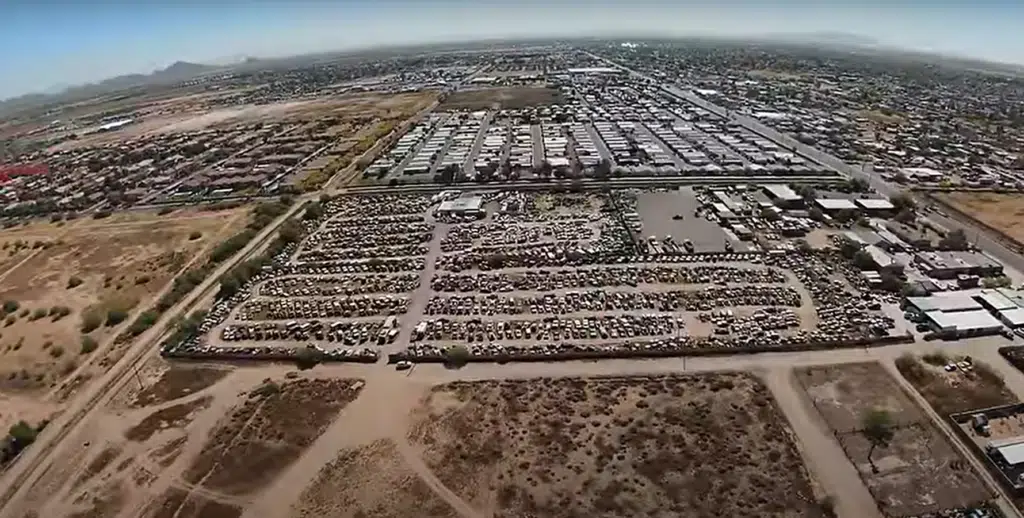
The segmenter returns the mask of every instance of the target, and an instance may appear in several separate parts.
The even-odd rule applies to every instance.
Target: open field
[[[0,273],[0,300],[5,302],[4,321],[0,333],[0,390],[18,393],[34,393],[54,387],[65,377],[75,371],[87,355],[115,333],[119,323],[137,307],[144,306],[167,286],[177,273],[209,247],[231,235],[246,220],[243,210],[224,211],[186,211],[164,216],[139,212],[99,220],[87,219],[73,221],[61,226],[39,223],[0,232],[0,247],[11,250],[21,249]],[[13,419],[19,414],[16,409],[5,409],[4,420]]]
[[[251,372],[217,367],[172,365],[156,361],[140,374],[144,384],[141,390],[129,392],[103,411],[102,424],[92,428],[83,447],[77,448],[68,463],[52,467],[31,497],[41,516],[78,518],[123,515],[157,518],[181,517],[214,518],[238,516],[256,494],[301,454],[346,405],[359,395],[363,383],[354,379],[280,378],[262,380]]]
[[[379,119],[407,116],[430,104],[437,96],[432,92],[397,94],[364,94],[346,95],[323,99],[282,102],[259,105],[243,105],[224,107],[209,106],[190,96],[177,100],[168,100],[158,109],[144,111],[136,122],[114,132],[90,134],[78,139],[68,141],[49,149],[54,152],[109,143],[133,138],[196,131],[228,125],[261,122],[265,123],[296,120],[311,120],[329,117],[338,117],[367,122]]]
[[[442,483],[475,508],[493,512],[496,517],[539,516],[555,517],[644,515],[727,516],[821,516],[809,480],[786,423],[762,384],[751,376],[740,374],[627,378],[555,379],[451,384],[434,388],[418,410],[420,422],[410,432],[411,441],[423,450],[423,459]]]
[[[893,517],[916,516],[988,501],[991,495],[977,476],[936,427],[902,391],[879,363],[862,363],[837,366],[823,366],[797,370],[797,378],[858,471],[883,513]],[[861,416],[874,409],[884,409],[891,415],[894,423],[894,437],[888,446],[876,448],[871,458],[879,472],[874,472],[868,457],[872,445],[860,431]]]
[[[558,103],[561,95],[557,89],[542,87],[511,87],[507,88],[487,88],[462,90],[452,94],[437,108],[442,111],[453,110],[519,109]]]
[[[1017,242],[1024,244],[1024,225],[1021,220],[1024,215],[1024,196],[1017,194],[1007,194],[987,192],[951,192],[947,193],[935,193],[934,196],[964,213],[1004,233]]]

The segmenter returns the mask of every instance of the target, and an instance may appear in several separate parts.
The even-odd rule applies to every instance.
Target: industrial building
[[[438,215],[449,216],[454,216],[477,217],[483,214],[483,199],[480,197],[464,197],[442,202],[436,211]]]
[[[923,322],[929,326],[931,330],[944,336],[960,338],[964,337],[996,334],[1003,330],[1003,323],[998,319],[970,294],[961,292],[948,292],[926,297],[907,297],[903,306],[909,313],[916,313],[918,321]]]
[[[778,207],[786,209],[795,209],[804,207],[804,199],[788,186],[780,184],[768,184],[761,187],[766,197],[774,203]]]
[[[814,205],[827,214],[833,214],[843,210],[857,210],[857,206],[853,201],[843,198],[822,198],[814,200]]]
[[[914,253],[914,263],[922,272],[931,277],[939,279],[954,279],[961,275],[972,275],[980,277],[994,277],[1003,275],[1003,265],[979,252],[949,251],[930,251]]]
[[[896,207],[888,200],[876,198],[864,198],[862,199],[858,199],[854,202],[859,209],[866,214],[873,216],[880,216],[892,213]]]

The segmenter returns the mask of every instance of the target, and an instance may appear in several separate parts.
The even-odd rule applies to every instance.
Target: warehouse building
[[[887,199],[866,198],[856,200],[855,201],[856,206],[863,212],[872,216],[881,216],[892,213],[896,207]]]
[[[794,191],[789,186],[781,184],[768,184],[761,187],[765,195],[772,203],[781,208],[788,209],[793,209],[802,208],[804,205],[804,199]]]
[[[939,279],[954,279],[961,275],[972,275],[980,277],[993,277],[1003,275],[1003,266],[996,261],[989,258],[983,254],[975,252],[955,251],[930,251],[928,252],[920,252],[914,255],[914,262],[922,272],[931,277]]]
[[[436,212],[438,216],[453,216],[478,217],[484,214],[483,207],[483,199],[480,197],[464,197],[442,202],[439,206]]]
[[[814,200],[814,205],[827,214],[834,214],[843,210],[857,210],[857,206],[853,201],[842,198],[822,198]]]

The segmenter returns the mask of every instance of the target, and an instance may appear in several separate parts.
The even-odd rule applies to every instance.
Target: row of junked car
[[[309,299],[294,298],[286,299],[255,299],[245,302],[239,309],[237,316],[238,320],[249,321],[327,318],[347,317],[345,318],[401,314],[406,312],[409,302],[408,297],[395,295],[385,295],[381,296],[362,296],[339,298]]]
[[[221,331],[220,338],[225,341],[300,341],[315,340],[341,343],[352,346],[375,342],[379,345],[392,342],[397,338],[399,330],[392,320],[321,322],[317,320],[298,322],[275,323],[267,322],[248,324],[233,324],[225,326]]]
[[[380,274],[346,275],[280,276],[257,286],[257,292],[261,297],[304,297],[349,296],[377,293],[407,293],[417,288],[420,281],[419,275],[414,273],[402,273],[393,275]]]
[[[464,321],[445,319],[421,321],[414,330],[413,341],[463,341],[472,342],[504,340],[538,340],[605,339],[623,337],[656,336],[676,333],[684,324],[683,319],[672,315],[649,314],[645,315],[609,315],[574,318],[547,317],[541,320],[513,320],[491,321],[472,320]]]
[[[775,331],[799,327],[801,323],[800,317],[790,308],[772,306],[761,308],[748,315],[742,316],[732,309],[724,309],[712,312],[703,312],[697,315],[699,321],[711,323],[715,334],[744,334],[755,333],[759,334],[763,331]]]
[[[450,228],[440,244],[442,252],[447,253],[470,248],[476,243],[492,246],[499,245],[516,245],[534,243],[545,241],[570,241],[574,242],[592,240],[598,234],[590,223],[583,220],[571,220],[546,224],[495,223],[455,226]]]
[[[644,291],[572,291],[559,295],[553,294],[514,296],[484,295],[449,296],[435,296],[428,303],[424,311],[428,315],[486,315],[509,314],[567,314],[583,312],[612,311],[704,311],[720,307],[757,306],[800,306],[802,302],[799,292],[790,286],[749,285],[745,286],[723,287],[715,286],[698,290]]]
[[[517,273],[498,272],[457,274],[436,273],[431,282],[432,289],[437,292],[474,292],[483,293],[521,291],[546,291],[594,287],[638,286],[644,284],[774,284],[786,282],[787,278],[780,270],[774,268],[742,267],[719,265],[700,265],[687,267],[665,266],[599,267],[564,269],[551,269],[529,270]]]
[[[393,258],[380,258],[360,260],[336,261],[313,261],[289,263],[278,268],[276,272],[280,275],[325,275],[371,273],[393,273],[423,271],[426,263],[424,257],[395,257]]]

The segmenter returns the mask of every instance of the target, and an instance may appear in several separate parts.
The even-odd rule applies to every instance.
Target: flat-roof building
[[[854,202],[843,198],[822,198],[814,200],[814,204],[826,213],[834,213],[843,210],[856,210],[857,206]]]
[[[783,208],[799,208],[804,206],[804,199],[788,186],[781,184],[767,184],[761,186],[762,190],[767,197],[776,205]]]
[[[998,276],[1003,274],[1003,265],[980,253],[974,252],[948,251],[931,251],[929,252],[920,252],[914,255],[914,261],[921,271],[931,277],[942,279],[953,279],[962,274],[984,277]]]
[[[857,199],[854,203],[863,211],[873,214],[889,213],[893,211],[895,207],[888,199],[864,198],[862,199]]]
[[[464,197],[442,202],[436,212],[440,215],[477,216],[483,214],[483,199],[480,197]]]
[[[953,335],[958,337],[987,335],[999,333],[1003,328],[1003,323],[986,310],[982,309],[951,312],[937,311],[932,311],[925,314],[934,331],[947,335]]]

